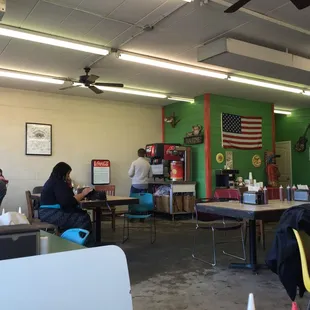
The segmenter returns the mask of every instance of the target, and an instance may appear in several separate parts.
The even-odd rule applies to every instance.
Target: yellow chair
[[[310,236],[305,233],[306,232],[300,231],[298,232],[297,230],[293,229],[293,231],[297,240],[298,245],[301,259],[302,272],[303,280],[305,287],[308,292],[310,292],[310,280],[307,257],[308,258],[310,263]]]

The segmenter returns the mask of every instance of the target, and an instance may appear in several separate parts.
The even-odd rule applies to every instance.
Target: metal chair
[[[116,212],[115,207],[111,208],[109,209],[111,210],[103,210],[102,212],[102,216],[111,216],[111,226],[113,231],[117,230],[116,229]],[[108,196],[115,196],[115,185],[102,185],[98,186],[95,186],[95,190],[100,191],[105,191]],[[95,212],[93,209],[92,213],[93,219],[97,220],[95,217]],[[101,219],[102,221],[102,218]]]
[[[197,199],[195,208],[196,216],[196,227],[194,237],[194,243],[192,253],[193,258],[208,264],[215,267],[217,263],[216,250],[216,245],[225,243],[229,243],[229,241],[216,242],[215,235],[215,231],[224,232],[232,231],[236,230],[240,230],[241,234],[241,238],[243,253],[243,257],[231,254],[224,251],[223,250],[223,254],[238,259],[245,261],[246,259],[246,255],[243,229],[244,223],[236,220],[236,219],[227,218],[210,214],[203,206],[197,205],[200,203],[204,203],[219,200],[213,199]],[[213,262],[209,262],[201,258],[196,256],[196,235],[199,229],[204,230],[210,230],[212,233]]]
[[[55,226],[55,225],[44,222],[41,222],[40,219],[34,217],[34,211],[33,202],[31,196],[31,192],[29,191],[27,191],[25,192],[27,204],[28,217],[27,217],[30,224],[34,226],[40,230],[50,231],[56,233],[54,234],[58,234],[58,227]]]
[[[297,230],[293,229],[297,242],[299,250],[301,262],[302,272],[303,279],[304,285],[307,291],[310,292],[310,281],[309,268],[310,248],[310,236],[305,233],[306,232],[300,231],[298,232]],[[309,301],[307,309],[310,310],[310,301]]]
[[[123,237],[123,244],[129,239],[129,230],[135,228],[141,228],[139,227],[130,227],[130,220],[134,220],[138,219],[141,220],[145,220],[150,219],[150,233],[151,245],[156,241],[156,223],[154,210],[154,206],[153,195],[148,193],[142,193],[138,194],[132,194],[129,196],[139,199],[139,205],[130,205],[128,208],[128,213],[124,214]],[[125,231],[127,231],[127,235],[125,237]]]
[[[34,193],[32,194],[41,194],[43,190],[43,186],[36,186],[38,187],[34,187],[32,192]]]

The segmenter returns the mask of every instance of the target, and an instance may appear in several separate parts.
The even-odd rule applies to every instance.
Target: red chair
[[[243,257],[237,256],[223,251],[223,254],[238,259],[245,261],[246,260],[245,241],[243,229],[244,223],[235,219],[213,215],[209,213],[204,206],[200,206],[197,204],[207,202],[216,201],[239,200],[237,192],[235,192],[239,190],[222,191],[221,189],[214,192],[214,198],[210,199],[197,199],[195,208],[196,216],[196,228],[194,238],[194,243],[192,253],[192,257],[203,262],[215,267],[217,262],[216,253],[216,245],[219,244],[228,243],[228,241],[218,242],[215,241],[215,231],[221,231],[225,233],[225,236],[227,231],[240,230],[241,234],[241,239],[243,251]],[[209,262],[196,256],[196,235],[199,229],[212,231],[213,262]]]

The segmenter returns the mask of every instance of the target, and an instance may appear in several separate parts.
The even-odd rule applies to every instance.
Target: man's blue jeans
[[[136,189],[135,187],[131,186],[130,193],[131,194],[137,194],[144,193],[148,193],[148,189]]]

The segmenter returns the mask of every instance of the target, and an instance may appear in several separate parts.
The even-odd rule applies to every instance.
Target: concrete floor
[[[191,221],[172,222],[165,220],[157,220],[157,239],[155,244],[151,245],[149,241],[149,232],[141,228],[132,231],[130,240],[121,245],[122,235],[122,219],[118,219],[116,232],[112,233],[108,223],[104,224],[103,236],[109,241],[113,240],[122,247],[127,256],[132,287],[134,310],[155,310],[160,309],[170,310],[193,309],[202,310],[224,309],[235,310],[246,309],[248,294],[253,292],[255,297],[256,309],[269,309],[276,310],[291,309],[291,302],[276,275],[267,270],[260,271],[258,275],[254,275],[251,271],[231,270],[227,268],[228,264],[237,260],[222,254],[222,249],[241,255],[241,243],[236,232],[229,233],[229,237],[237,242],[218,246],[218,265],[214,268],[191,258],[191,249],[193,242],[193,235],[195,224]],[[206,258],[211,259],[211,233],[202,231],[198,239],[198,247]],[[303,299],[298,301],[300,309],[306,309],[306,304],[310,295],[306,295]],[[269,245],[273,237],[273,227],[267,226],[267,238]],[[265,252],[259,247],[259,262],[264,262]],[[221,232],[217,232],[217,239],[224,235]],[[139,222],[134,226],[142,226]]]

